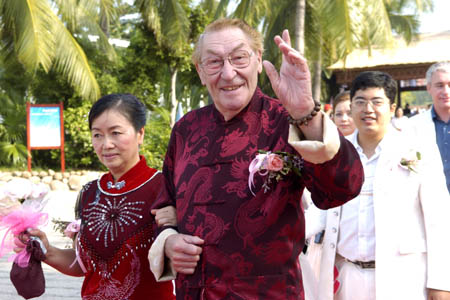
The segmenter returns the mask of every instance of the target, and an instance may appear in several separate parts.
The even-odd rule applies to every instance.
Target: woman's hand
[[[50,245],[47,237],[45,233],[42,231],[38,229],[30,229],[26,231],[28,232],[23,233],[16,237],[14,241],[16,246],[13,250],[14,252],[18,253],[25,249],[29,240],[31,236],[38,237],[42,242],[44,246],[47,250],[50,248]]]
[[[158,227],[169,226],[177,226],[177,222],[176,209],[174,206],[168,206],[158,209],[154,209],[150,212],[155,216],[155,220]]]

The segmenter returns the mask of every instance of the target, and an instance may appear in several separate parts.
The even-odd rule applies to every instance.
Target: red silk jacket
[[[262,187],[265,177],[255,174],[254,196],[248,186],[249,165],[259,149],[270,151],[282,151],[299,155],[288,142],[289,126],[286,111],[278,101],[267,96],[257,89],[249,105],[234,118],[226,122],[213,105],[189,112],[174,126],[163,168],[164,182],[162,190],[153,207],[177,206],[178,232],[201,237],[205,241],[201,258],[193,275],[178,274],[176,281],[177,299],[271,299],[304,299],[302,281],[298,257],[304,245],[304,217],[301,202],[302,191],[306,186],[311,192],[314,203],[320,208],[329,208],[341,205],[358,195],[363,181],[363,171],[359,157],[351,143],[341,136],[339,150],[333,159],[322,164],[312,164],[305,161],[300,177],[291,172],[278,181],[273,181],[266,192]]]

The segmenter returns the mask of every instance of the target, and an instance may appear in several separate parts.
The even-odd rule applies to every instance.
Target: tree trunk
[[[313,85],[312,89],[313,87],[312,95],[314,100],[320,101],[321,93],[321,70],[322,64],[321,59],[314,61],[314,68]]]
[[[100,14],[100,19],[99,24],[101,29],[105,35],[109,38],[110,36],[110,32],[109,23],[105,13],[102,10]]]
[[[298,50],[303,56],[304,54],[304,49],[305,45],[304,34],[305,28],[304,24],[305,20],[305,10],[306,0],[297,0],[297,2],[295,10],[295,28],[294,37],[295,43],[294,48]]]
[[[319,101],[320,101],[321,93],[321,82],[322,62],[322,54],[321,47],[318,47],[318,53],[317,60],[314,61],[314,67],[313,65],[314,72],[312,80],[312,95],[314,100]]]
[[[171,106],[170,123],[171,127],[173,127],[175,123],[177,107],[176,87],[176,82],[177,74],[178,70],[175,68],[173,69],[171,69],[171,93],[170,97],[171,101]]]

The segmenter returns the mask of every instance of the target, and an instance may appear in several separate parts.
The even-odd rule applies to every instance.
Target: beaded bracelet
[[[320,102],[316,101],[314,101],[315,106],[314,107],[310,114],[297,120],[292,118],[289,114],[288,119],[288,120],[290,124],[300,126],[304,125],[307,126],[309,121],[311,121],[317,114],[320,110],[321,109],[321,105]]]

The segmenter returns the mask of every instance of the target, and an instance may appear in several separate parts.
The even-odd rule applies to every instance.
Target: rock
[[[32,183],[37,184],[41,182],[41,178],[38,176],[33,176],[29,179]]]
[[[69,186],[61,181],[57,180],[52,180],[50,184],[50,189],[53,191],[70,191]]]
[[[82,186],[82,177],[79,175],[73,175],[69,177],[68,184],[71,190],[80,190]]]
[[[89,182],[93,180],[99,179],[101,177],[102,173],[100,172],[95,172],[91,171],[86,174],[86,178],[87,182]]]
[[[97,171],[91,171],[85,170],[81,171],[59,172],[50,169],[47,171],[39,171],[41,172],[34,171],[28,172],[30,171],[0,171],[0,187],[12,180],[24,180],[24,182],[32,184],[44,184],[48,186],[51,191],[71,191],[78,192],[82,187],[82,186],[91,181],[99,178],[105,172]]]
[[[13,176],[9,173],[6,173],[2,174],[2,175],[0,179],[0,181],[4,181],[7,182],[11,180],[12,178],[13,180]]]
[[[42,178],[41,182],[49,185],[53,180],[53,177],[51,176],[46,176]]]
[[[63,178],[63,174],[60,172],[56,172],[53,176],[54,179],[57,180],[61,181]]]

